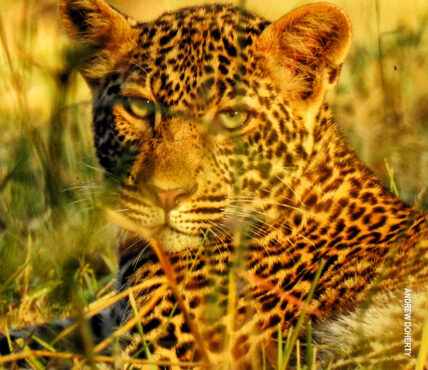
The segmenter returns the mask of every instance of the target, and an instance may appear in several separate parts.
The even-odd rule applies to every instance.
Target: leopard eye
[[[224,127],[231,130],[239,128],[245,125],[247,122],[250,115],[249,112],[242,110],[238,110],[230,109],[232,110],[227,110],[219,112],[218,117],[218,118],[223,126]]]
[[[148,119],[154,116],[155,112],[155,103],[147,99],[135,98],[128,98],[124,105],[128,112],[134,116],[141,119]]]

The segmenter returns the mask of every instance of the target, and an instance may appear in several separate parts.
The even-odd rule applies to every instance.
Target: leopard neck
[[[400,200],[378,180],[367,166],[362,163],[348,146],[338,131],[330,116],[330,112],[325,107],[317,117],[318,122],[314,131],[313,148],[306,165],[301,172],[299,178],[295,178],[292,185],[293,191],[290,195],[292,205],[300,211],[293,212],[293,220],[289,226],[298,227],[308,222],[316,223],[322,228],[327,228],[328,235],[339,243],[355,243],[370,244],[391,243],[417,220],[417,212]],[[312,234],[311,228],[302,226],[299,231],[308,237]],[[298,222],[301,218],[300,225],[296,225],[296,216]]]

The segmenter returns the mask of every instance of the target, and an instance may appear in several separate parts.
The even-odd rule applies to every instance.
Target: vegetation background
[[[77,310],[92,301],[111,292],[116,269],[117,229],[105,220],[102,210],[107,195],[92,146],[90,92],[73,67],[74,56],[58,19],[56,0],[1,0],[0,5],[0,328],[20,327]],[[353,22],[354,44],[343,69],[339,86],[328,95],[338,124],[352,146],[383,181],[409,203],[428,208],[428,108],[428,3],[424,0],[329,0],[345,9]],[[111,4],[142,21],[149,21],[164,11],[202,2],[197,0],[112,0]],[[313,1],[250,0],[244,3],[248,9],[273,20],[296,7]]]

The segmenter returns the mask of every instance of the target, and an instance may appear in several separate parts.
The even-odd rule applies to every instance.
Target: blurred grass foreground
[[[0,278],[0,327],[21,327],[69,312],[77,312],[94,300],[111,292],[116,269],[116,244],[120,236],[115,227],[106,221],[101,209],[106,196],[102,172],[97,163],[92,145],[90,94],[76,70],[76,55],[68,45],[57,18],[55,0],[1,0],[0,7]],[[329,98],[342,131],[365,162],[407,202],[428,208],[428,126],[428,3],[415,0],[412,5],[397,1],[366,1],[342,0],[333,2],[347,10],[354,24],[354,44],[343,70],[339,85]],[[142,14],[138,19],[159,14],[164,10],[201,2],[197,1],[129,1],[110,2],[120,9],[129,11],[134,5]],[[272,7],[262,13],[263,1],[248,1],[248,8],[271,19],[309,1],[272,1]],[[144,6],[151,10],[143,14]]]

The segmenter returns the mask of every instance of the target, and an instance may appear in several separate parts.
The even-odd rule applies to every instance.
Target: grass
[[[123,292],[120,296],[113,294],[112,282],[117,271],[117,229],[106,218],[102,207],[113,190],[104,184],[102,172],[95,158],[90,125],[90,94],[76,71],[76,54],[67,45],[56,18],[54,1],[3,0],[0,10],[0,208],[0,328],[22,327],[66,314],[82,314],[89,317],[126,295],[131,297],[136,287]],[[392,190],[409,202],[428,209],[428,195],[425,189],[428,184],[428,52],[427,13],[418,15],[418,26],[411,28],[398,24],[388,33],[378,32],[378,44],[369,46],[361,41],[354,46],[343,70],[340,85],[330,97],[336,118],[344,134],[362,158]],[[316,358],[316,348],[311,346],[311,336],[305,344],[298,341],[299,326],[279,343],[280,368],[286,368],[292,351],[295,347],[306,354],[299,367],[311,369]],[[111,363],[115,359],[97,354],[132,325],[137,325],[145,310],[137,311],[134,307],[135,315],[128,327],[121,328],[110,338],[94,347],[92,361]],[[88,359],[75,354],[50,352],[46,350],[19,355],[28,359],[36,369],[44,366],[37,358],[43,356],[72,359],[77,365]],[[418,361],[421,369],[427,354],[421,350]],[[152,362],[128,359],[129,366]],[[428,327],[425,322],[423,341],[428,344]]]
[[[90,125],[90,99],[86,91],[83,100],[79,98],[85,90],[73,66],[73,51],[64,47],[63,39],[56,37],[60,46],[51,51],[51,28],[37,23],[24,15],[13,36],[9,33],[12,25],[4,21],[12,15],[2,9],[0,16],[0,32],[2,45],[1,82],[4,91],[0,108],[0,123],[2,134],[2,145],[0,149],[0,216],[2,228],[0,239],[0,258],[2,262],[0,270],[0,310],[2,318],[7,315],[13,324],[20,326],[71,310],[70,296],[81,290],[84,305],[95,298],[116,274],[116,253],[111,241],[116,233],[111,226],[106,226],[98,206],[103,195],[103,176],[94,156]],[[38,8],[28,2],[22,2],[17,8]]]

